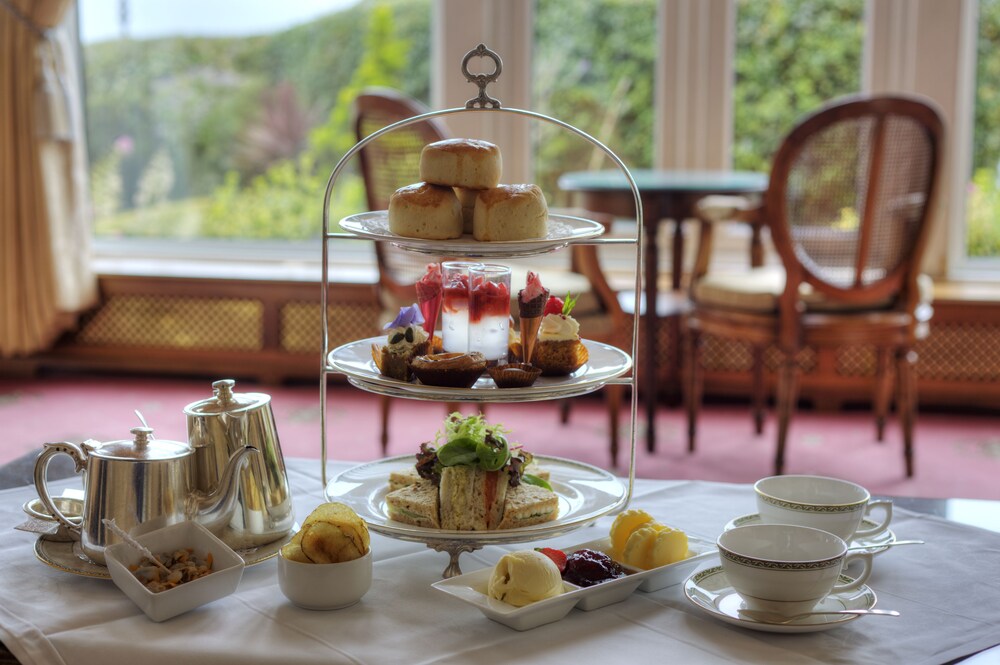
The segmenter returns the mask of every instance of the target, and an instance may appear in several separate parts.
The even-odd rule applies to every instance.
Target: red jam
[[[574,552],[567,557],[566,566],[562,576],[564,580],[581,587],[587,587],[617,578],[625,577],[627,573],[621,566],[605,553],[589,549],[582,549]]]

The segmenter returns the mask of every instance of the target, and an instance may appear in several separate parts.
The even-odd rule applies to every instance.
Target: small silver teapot
[[[46,443],[35,464],[34,475],[36,488],[45,507],[80,543],[83,552],[97,563],[105,564],[104,549],[121,539],[104,525],[102,519],[113,519],[117,525],[132,535],[138,535],[184,520],[197,520],[214,532],[222,529],[230,520],[236,504],[238,471],[249,461],[250,454],[259,455],[258,449],[247,446],[236,452],[226,461],[225,470],[216,486],[209,492],[198,491],[194,484],[194,449],[186,443],[154,439],[150,427],[136,427],[130,430],[134,439],[105,442],[88,441],[79,445],[68,442]],[[82,472],[84,479],[84,500],[82,520],[72,521],[59,510],[47,487],[47,467],[52,458],[59,454],[67,454],[74,460],[77,472]]]
[[[255,392],[237,393],[232,378],[212,382],[213,396],[187,405],[184,409],[187,421],[188,441],[194,449],[194,487],[207,491],[218,485],[225,474],[226,463],[233,453],[249,445],[261,452],[239,475],[236,502],[231,521],[217,535],[234,549],[246,549],[270,543],[286,536],[295,525],[291,492],[269,395]]]

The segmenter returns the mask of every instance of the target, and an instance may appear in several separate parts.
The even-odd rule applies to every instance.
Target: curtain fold
[[[0,0],[0,357],[24,356],[48,348],[62,332],[75,325],[78,314],[96,301],[96,279],[90,268],[90,233],[85,144],[76,53],[64,30],[57,28],[73,0]]]

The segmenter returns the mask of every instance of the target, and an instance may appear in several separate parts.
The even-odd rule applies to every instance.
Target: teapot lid
[[[188,444],[174,441],[153,439],[153,429],[148,427],[135,427],[130,430],[134,438],[133,440],[122,440],[106,442],[99,445],[91,447],[90,454],[102,458],[125,459],[147,461],[175,459],[183,457],[191,453],[193,449]]]
[[[189,415],[209,415],[255,409],[266,404],[270,401],[270,396],[262,393],[234,393],[235,380],[229,379],[224,379],[213,382],[214,396],[210,398],[190,404],[183,411]]]

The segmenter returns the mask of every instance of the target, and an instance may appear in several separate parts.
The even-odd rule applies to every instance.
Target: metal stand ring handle
[[[502,60],[498,54],[480,43],[477,47],[466,54],[463,59],[461,69],[466,79],[479,87],[479,96],[466,102],[466,109],[486,109],[484,108],[501,109],[501,101],[486,94],[487,85],[497,80],[502,71]],[[489,58],[493,60],[495,67],[494,72],[487,74],[472,74],[468,68],[468,63],[474,57]]]
[[[69,455],[74,461],[77,474],[85,469],[85,455],[82,449],[75,444],[68,442],[59,442],[57,443],[45,443],[42,452],[36,460],[34,470],[34,481],[40,500],[50,514],[62,525],[76,535],[81,533],[81,523],[75,523],[57,508],[47,488],[47,472],[48,466],[54,456],[61,454]]]

